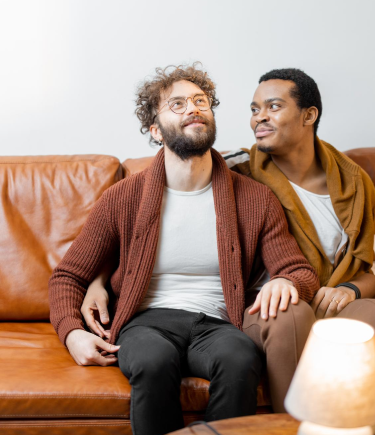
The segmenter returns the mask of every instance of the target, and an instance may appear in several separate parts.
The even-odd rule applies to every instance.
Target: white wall
[[[102,153],[114,155],[122,159],[153,154],[146,137],[140,134],[138,121],[134,114],[134,90],[137,83],[159,66],[201,60],[216,83],[221,104],[217,111],[218,137],[216,148],[222,150],[252,145],[253,137],[249,127],[249,105],[259,76],[272,68],[289,67],[301,68],[316,80],[322,93],[324,110],[319,135],[341,150],[357,147],[375,146],[375,76],[374,0],[316,0],[307,2],[302,0],[207,0],[191,1],[165,0],[0,0],[0,154],[5,155]]]

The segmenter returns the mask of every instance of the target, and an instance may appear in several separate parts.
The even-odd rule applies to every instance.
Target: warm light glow
[[[316,322],[313,327],[313,332],[321,339],[337,343],[363,343],[370,340],[374,337],[374,329],[368,324],[358,321],[346,319],[331,319],[335,321],[327,322]]]
[[[357,428],[346,429],[340,428],[340,429],[317,425],[309,422],[303,422],[300,426],[298,431],[298,435],[373,435],[371,428],[369,426],[365,427]]]
[[[300,420],[335,428],[357,428],[375,424],[375,344],[374,331],[372,327],[362,322],[346,319],[327,319],[316,322],[311,331],[285,401],[285,407],[291,415]]]

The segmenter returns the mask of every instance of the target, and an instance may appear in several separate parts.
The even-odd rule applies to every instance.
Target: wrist
[[[67,346],[69,349],[69,345],[73,342],[71,341],[75,341],[76,338],[79,333],[78,331],[85,331],[81,329],[74,329],[68,333],[65,340],[66,348]]]
[[[289,285],[294,287],[294,283],[288,279],[287,278],[279,277],[277,278],[271,279],[271,281],[278,281],[283,282]]]
[[[355,299],[360,299],[361,297],[361,293],[359,288],[355,285],[349,282],[344,282],[335,286],[335,288],[341,287],[345,287],[347,289],[351,289],[355,294]]]

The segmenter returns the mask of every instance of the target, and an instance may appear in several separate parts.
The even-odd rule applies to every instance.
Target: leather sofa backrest
[[[365,170],[370,176],[375,186],[375,147],[371,147],[369,148],[361,148],[349,150],[344,152],[351,159]],[[141,171],[146,168],[152,163],[153,157],[143,157],[145,158],[133,159],[128,159],[123,162],[123,167],[127,177],[128,176],[134,174]]]
[[[0,301],[0,320],[47,320],[49,316],[48,291],[48,281],[53,269],[61,259],[74,239],[78,234],[91,208],[106,188],[123,178],[123,171],[118,159],[110,156],[92,155],[74,156],[0,157]]]
[[[345,154],[351,159],[365,170],[370,176],[375,186],[375,147],[371,147],[369,148],[359,148],[346,151]]]

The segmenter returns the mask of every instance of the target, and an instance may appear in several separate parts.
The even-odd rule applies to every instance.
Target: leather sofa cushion
[[[1,406],[0,419],[30,419],[99,418],[128,419],[130,415],[130,407],[131,387],[127,379],[116,366],[106,367],[91,366],[87,367],[78,366],[61,343],[50,323],[9,323],[0,323],[0,398]],[[206,409],[209,398],[209,381],[199,378],[187,377],[182,380],[180,396],[183,412],[202,412]],[[261,383],[258,389],[258,406],[270,405],[269,398],[263,394],[267,391]]]
[[[59,340],[51,324],[47,323],[0,323],[0,393],[1,409],[0,418],[5,419],[55,418],[130,418],[130,398],[131,388],[127,379],[116,366],[106,367],[98,367],[94,366],[84,367],[77,365]],[[206,408],[209,397],[208,388],[208,381],[197,378],[184,378],[181,387],[181,400],[184,411],[202,411]]]
[[[61,259],[72,242],[78,234],[92,207],[104,190],[123,177],[123,170],[118,159],[110,156],[90,155],[80,156],[54,156],[0,157],[0,301],[0,320],[44,320],[49,318],[48,293],[48,281],[53,269]]]

